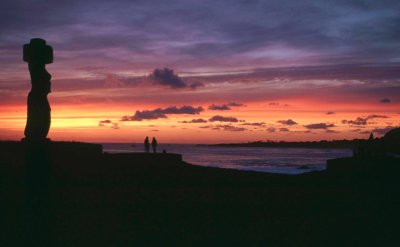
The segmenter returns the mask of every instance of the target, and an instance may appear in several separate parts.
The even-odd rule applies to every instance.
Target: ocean
[[[202,146],[186,144],[159,144],[157,148],[158,153],[165,149],[167,153],[175,153],[182,154],[184,161],[194,165],[254,171],[289,174],[299,174],[312,171],[318,171],[326,169],[326,161],[329,159],[352,156],[352,151],[349,149],[321,149],[299,148],[275,148],[253,147],[228,147]],[[144,152],[143,144],[136,144],[102,143],[104,152],[112,153],[139,152]]]

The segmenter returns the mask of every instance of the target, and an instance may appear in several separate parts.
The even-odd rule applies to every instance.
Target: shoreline
[[[177,246],[198,245],[295,245],[299,246],[376,245],[391,245],[398,243],[396,226],[399,219],[398,204],[400,183],[398,176],[397,160],[386,169],[382,169],[385,165],[379,159],[363,160],[356,164],[352,159],[344,159],[356,167],[295,175],[275,174],[195,166],[175,159],[164,159],[162,154],[135,157],[129,154],[101,154],[95,144],[59,143],[50,149],[49,159],[33,156],[37,160],[45,161],[41,165],[33,164],[34,172],[24,163],[25,157],[21,152],[16,156],[11,153],[1,153],[0,174],[1,187],[0,195],[4,202],[0,206],[1,215],[5,246],[23,246],[26,240],[40,241],[44,240],[52,246],[82,246],[173,245]],[[74,146],[84,146],[93,152],[84,154],[73,151]],[[367,169],[356,170],[367,161],[371,164]],[[35,173],[39,168],[48,173]],[[25,198],[37,198],[34,202]],[[339,164],[344,164],[344,160],[338,160]]]
[[[343,157],[348,157],[352,155],[351,150],[335,149],[310,149],[306,150],[301,148],[280,149],[272,148],[264,148],[262,149],[250,147],[239,148],[221,147],[214,147],[183,144],[160,144],[160,149],[166,149],[167,152],[178,153],[182,154],[186,162],[201,166],[207,166],[241,170],[252,170],[260,172],[285,173],[290,174],[296,174],[318,170],[324,170],[326,167],[326,160],[329,159]],[[131,153],[142,152],[142,145],[139,144],[132,148],[130,144],[103,144],[104,151],[110,153],[127,152]]]
[[[317,141],[295,142],[286,142],[282,141],[278,142],[264,142],[260,141],[256,142],[240,143],[230,143],[210,144],[204,146],[217,147],[245,147],[268,148],[299,148],[322,149],[352,149],[356,148],[358,144],[361,140],[334,140],[332,141]]]

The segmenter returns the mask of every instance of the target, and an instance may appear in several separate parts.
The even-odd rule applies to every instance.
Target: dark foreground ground
[[[41,157],[50,149],[22,149],[21,144],[0,142],[1,153],[0,168],[0,246],[166,246],[338,246],[394,246],[400,244],[399,223],[399,190],[400,186],[398,160],[371,159],[362,162],[349,160],[344,162],[368,163],[384,167],[389,164],[385,169],[354,171],[338,170],[294,176],[239,171],[199,167],[166,158],[162,154],[137,156],[102,154],[95,147],[92,154],[76,152],[60,147],[49,156]]]

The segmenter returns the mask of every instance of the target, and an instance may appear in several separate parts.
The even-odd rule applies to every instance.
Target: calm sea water
[[[345,149],[319,149],[297,148],[267,148],[245,147],[213,147],[182,144],[159,144],[157,149],[161,152],[164,148],[169,153],[178,153],[183,155],[183,160],[193,165],[206,166],[235,169],[277,173],[298,174],[311,171],[324,170],[326,167],[326,160],[335,158],[351,156],[353,151]],[[144,149],[143,144],[127,144],[103,143],[103,148],[104,152],[114,153],[125,152],[143,152]]]

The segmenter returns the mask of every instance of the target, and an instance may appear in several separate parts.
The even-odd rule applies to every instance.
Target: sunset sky
[[[22,45],[35,37],[45,38],[54,50],[54,63],[46,67],[52,75],[52,93],[48,95],[52,110],[52,123],[49,136],[52,140],[67,140],[101,142],[142,142],[145,136],[156,136],[162,143],[213,143],[270,140],[279,141],[367,138],[372,131],[377,137],[400,124],[400,0],[360,1],[338,0],[333,1],[289,0],[274,1],[248,0],[239,1],[159,0],[132,1],[88,0],[82,1],[72,0],[44,1],[26,0],[3,0],[0,10],[0,140],[18,140],[22,138],[26,120],[26,98],[31,86],[27,65],[22,59]]]

